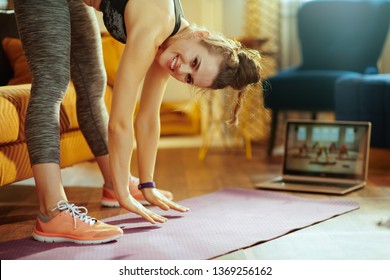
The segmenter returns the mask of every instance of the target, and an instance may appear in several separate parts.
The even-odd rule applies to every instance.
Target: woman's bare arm
[[[153,181],[154,175],[154,170],[160,134],[160,108],[168,79],[170,75],[165,71],[161,67],[157,62],[154,62],[150,68],[146,76],[140,101],[139,113],[138,114],[135,122],[137,145],[138,168],[141,182],[149,182]],[[142,190],[145,198],[152,204],[158,206],[162,209],[166,210],[171,209],[182,212],[188,211],[188,208],[182,206],[164,197],[158,190],[148,188]]]
[[[109,123],[109,141],[110,165],[113,178],[113,183],[116,195],[121,205],[128,210],[139,214],[151,222],[160,222],[164,221],[162,217],[152,213],[134,200],[129,193],[128,184],[131,158],[134,145],[134,131],[133,127],[134,119],[134,112],[136,105],[138,93],[144,78],[153,62],[158,49],[158,43],[162,30],[157,26],[151,29],[152,16],[147,13],[147,15],[141,15],[141,11],[146,8],[141,1],[129,1],[125,11],[126,26],[132,26],[128,29],[127,40],[117,72],[114,88],[111,112]]]
[[[158,72],[156,66],[152,66],[160,44],[168,37],[171,23],[167,19],[165,14],[158,5],[140,0],[132,0],[127,4],[125,12],[125,20],[128,33],[126,45],[118,69],[114,89],[112,106],[109,124],[109,140],[110,164],[115,192],[121,206],[144,217],[152,223],[166,221],[163,217],[159,216],[144,207],[132,198],[129,192],[128,183],[132,153],[134,146],[134,111],[136,106],[138,93],[147,74],[153,72],[153,79],[149,78],[141,100],[141,112],[147,112],[149,125],[148,133],[153,134],[152,140],[148,143],[153,147],[147,152],[145,146],[140,148],[141,163],[141,180],[148,180],[153,175],[159,128],[156,124],[156,115],[159,111],[158,107],[161,102],[168,75]],[[160,14],[162,24],[155,24]],[[161,208],[166,209],[166,207],[160,203]],[[155,93],[155,100],[151,97]]]

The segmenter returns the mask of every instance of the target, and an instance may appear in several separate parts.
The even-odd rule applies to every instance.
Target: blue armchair
[[[316,119],[316,113],[322,111],[335,112],[335,82],[341,77],[351,77],[378,73],[377,64],[379,58],[388,33],[390,17],[390,0],[344,0],[340,1],[324,0],[316,0],[303,3],[298,12],[298,32],[302,61],[300,65],[279,72],[274,76],[269,78],[266,84],[264,98],[265,107],[271,109],[272,113],[271,129],[268,150],[268,155],[272,155],[276,134],[278,113],[282,111],[304,111],[312,113],[312,118]]]

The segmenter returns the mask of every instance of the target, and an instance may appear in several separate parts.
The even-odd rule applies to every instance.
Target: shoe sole
[[[79,244],[99,244],[111,242],[116,240],[123,236],[119,235],[104,239],[100,240],[81,240],[69,238],[61,237],[49,237],[41,235],[35,232],[33,232],[32,237],[36,240],[41,242],[52,243],[69,242]]]

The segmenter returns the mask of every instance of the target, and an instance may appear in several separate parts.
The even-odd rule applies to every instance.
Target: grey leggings
[[[74,83],[77,94],[77,115],[80,128],[95,157],[108,154],[107,141],[107,131],[108,117],[103,98],[106,84],[106,77],[102,54],[102,49],[99,29],[93,9],[85,5],[82,0],[15,0],[14,3],[17,22],[20,35],[32,76],[31,96],[27,111],[25,130],[27,143],[31,164],[50,163],[60,163],[60,136],[59,115],[61,103],[69,85],[70,78]]]

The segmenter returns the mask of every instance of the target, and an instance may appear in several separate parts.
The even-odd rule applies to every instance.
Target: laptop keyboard
[[[280,183],[293,184],[302,185],[321,186],[327,186],[345,188],[350,187],[354,185],[355,184],[339,183],[317,182],[299,181],[295,180],[281,180]]]

